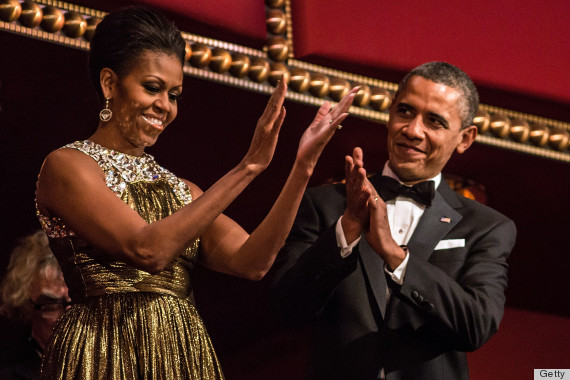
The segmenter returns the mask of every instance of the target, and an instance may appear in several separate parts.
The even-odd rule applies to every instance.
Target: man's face
[[[462,130],[459,109],[462,92],[455,88],[440,84],[419,76],[413,76],[408,82],[406,88],[402,90],[392,104],[390,110],[390,117],[387,124],[389,161],[390,168],[398,175],[403,182],[411,184],[430,179],[437,175],[443,168],[455,150],[459,153],[463,153],[475,139],[477,132],[476,126],[471,126]]]
[[[29,291],[30,300],[40,308],[34,308],[30,319],[32,327],[32,333],[40,345],[48,340],[55,325],[58,319],[65,311],[65,303],[70,301],[68,293],[68,289],[63,279],[56,276],[54,266],[49,268],[48,273],[38,273],[34,281],[30,284]]]

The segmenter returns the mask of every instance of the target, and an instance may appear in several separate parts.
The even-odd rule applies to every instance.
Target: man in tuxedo
[[[472,122],[478,106],[477,90],[469,77],[455,66],[441,62],[431,62],[413,69],[401,82],[390,109],[390,117],[387,125],[389,159],[381,174],[367,178],[361,148],[355,148],[352,157],[346,156],[346,183],[311,188],[306,192],[291,233],[276,262],[271,296],[281,315],[291,321],[312,321],[314,325],[314,350],[309,364],[308,377],[314,379],[460,380],[469,378],[465,351],[477,350],[496,332],[503,314],[507,281],[507,258],[515,242],[516,228],[511,220],[486,206],[456,194],[442,178],[441,171],[454,152],[464,153],[475,140],[477,129]]]

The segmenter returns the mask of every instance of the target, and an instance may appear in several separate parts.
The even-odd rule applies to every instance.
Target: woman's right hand
[[[272,160],[277,142],[280,129],[286,114],[283,104],[287,90],[287,86],[282,79],[280,80],[267,104],[266,108],[257,123],[253,138],[248,151],[242,162],[253,174],[258,174],[266,168]]]
[[[317,112],[312,122],[306,130],[300,140],[296,159],[296,163],[302,166],[311,174],[324,148],[340,125],[341,122],[348,116],[347,112],[352,104],[354,97],[361,87],[353,87],[341,100],[333,109],[329,102],[324,102]]]

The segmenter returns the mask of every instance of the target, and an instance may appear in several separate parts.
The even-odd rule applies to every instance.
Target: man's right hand
[[[373,191],[372,185],[368,180],[366,176],[366,171],[363,167],[363,153],[361,148],[357,147],[353,151],[353,156],[345,156],[346,192],[347,206],[342,218],[341,222],[347,243],[350,244],[360,236],[362,232],[368,228],[369,222],[369,212],[367,203]]]

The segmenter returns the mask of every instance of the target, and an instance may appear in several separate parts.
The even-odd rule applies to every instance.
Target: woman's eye
[[[170,93],[169,96],[170,101],[173,102],[177,101],[178,100],[180,95],[175,93]]]
[[[157,87],[152,85],[144,85],[144,88],[151,93],[158,93],[160,90],[161,89]]]

